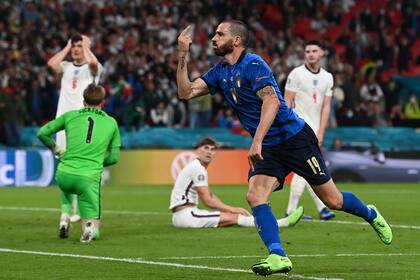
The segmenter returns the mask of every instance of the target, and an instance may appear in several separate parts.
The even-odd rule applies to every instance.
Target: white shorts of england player
[[[196,207],[188,207],[178,212],[173,213],[172,222],[175,227],[188,228],[208,228],[217,227],[219,223],[220,219],[220,211],[211,211],[200,209]]]

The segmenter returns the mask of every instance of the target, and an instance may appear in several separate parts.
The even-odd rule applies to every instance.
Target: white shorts
[[[211,211],[200,209],[196,207],[188,207],[180,211],[173,213],[172,222],[175,227],[188,228],[206,228],[217,227],[219,223],[220,219],[220,211]]]

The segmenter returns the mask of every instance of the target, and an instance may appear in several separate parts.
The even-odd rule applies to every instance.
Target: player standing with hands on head
[[[57,152],[57,145],[51,136],[55,133],[64,129],[67,139],[67,149],[60,159],[55,178],[61,190],[61,206],[62,216],[69,217],[72,205],[73,196],[77,193],[80,213],[82,220],[82,231],[81,242],[89,242],[93,239],[99,239],[100,215],[101,217],[100,185],[101,175],[104,166],[115,164],[119,160],[120,152],[120,136],[117,122],[101,110],[104,103],[105,91],[103,87],[92,83],[84,90],[84,103],[86,107],[78,110],[70,111],[43,126],[38,132],[38,136],[42,143],[52,150]],[[64,228],[60,228],[60,238],[67,238],[69,233],[69,224]]]
[[[292,263],[287,256],[280,240],[276,219],[268,203],[272,192],[282,188],[285,176],[292,171],[300,175],[306,179],[320,199],[330,208],[343,211],[361,217],[370,223],[385,244],[390,244],[392,240],[392,230],[374,206],[367,206],[351,192],[339,192],[329,174],[319,148],[316,136],[311,128],[286,105],[270,68],[260,56],[245,51],[249,36],[247,28],[243,21],[229,20],[219,24],[212,41],[215,54],[224,58],[200,78],[191,82],[188,76],[187,65],[187,55],[192,41],[188,26],[178,37],[178,57],[177,80],[179,98],[186,100],[209,93],[214,94],[218,91],[222,93],[225,99],[237,114],[242,125],[251,135],[253,139],[248,155],[248,159],[250,166],[247,199],[252,211],[260,237],[269,251],[269,256],[264,260],[252,266],[252,270],[259,275],[289,272],[292,268]]]
[[[323,69],[320,65],[320,61],[324,54],[322,46],[318,40],[308,41],[305,45],[305,55],[306,63],[292,70],[287,79],[284,97],[286,103],[288,107],[293,108],[296,113],[305,120],[315,133],[321,148],[330,113],[333,83],[333,78],[332,74]],[[306,186],[318,210],[320,219],[327,220],[334,218],[336,215],[327,208],[314,192],[308,182],[301,176],[294,174],[290,185],[290,192],[289,201],[286,214],[289,215],[298,207],[299,201]]]
[[[216,156],[216,151],[218,146],[215,140],[210,137],[204,137],[198,142],[196,152],[197,158],[186,165],[180,173],[177,178],[171,193],[170,207],[169,208],[173,213],[172,220],[174,227],[191,228],[226,227],[236,225],[244,227],[255,227],[254,217],[248,211],[243,208],[230,206],[222,202],[211,190],[208,183],[208,174],[207,169]],[[303,214],[303,207],[300,207],[286,218],[277,220],[278,226],[283,227],[294,226],[301,218]],[[212,209],[211,211],[197,208],[200,199],[205,206]]]
[[[83,108],[83,92],[89,84],[93,83],[98,84],[100,76],[102,71],[102,67],[95,56],[90,49],[91,42],[87,36],[78,34],[72,36],[65,47],[59,52],[49,59],[48,63],[48,67],[56,73],[61,75],[61,85],[56,118],[69,111]],[[57,132],[56,140],[57,142],[55,154],[63,154],[66,149],[66,136],[64,131]],[[71,218],[72,222],[81,219],[76,213],[77,207],[77,199],[74,199],[73,209]],[[68,217],[64,216],[60,224],[60,228],[66,226]],[[63,61],[70,52],[72,61]]]

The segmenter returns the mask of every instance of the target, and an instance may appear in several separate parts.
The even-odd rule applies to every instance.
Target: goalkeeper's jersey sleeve
[[[86,176],[99,180],[103,167],[104,159],[108,150],[121,146],[120,136],[117,122],[103,111],[98,109],[86,107],[85,108],[65,113],[62,117],[64,120],[64,126],[66,133],[67,149],[58,166],[59,171]]]

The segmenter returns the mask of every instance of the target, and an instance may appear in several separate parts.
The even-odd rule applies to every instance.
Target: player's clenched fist
[[[190,32],[191,30],[191,25],[188,25],[180,34],[178,38],[178,51],[181,52],[187,52],[189,51],[189,47],[192,43],[192,40]]]

